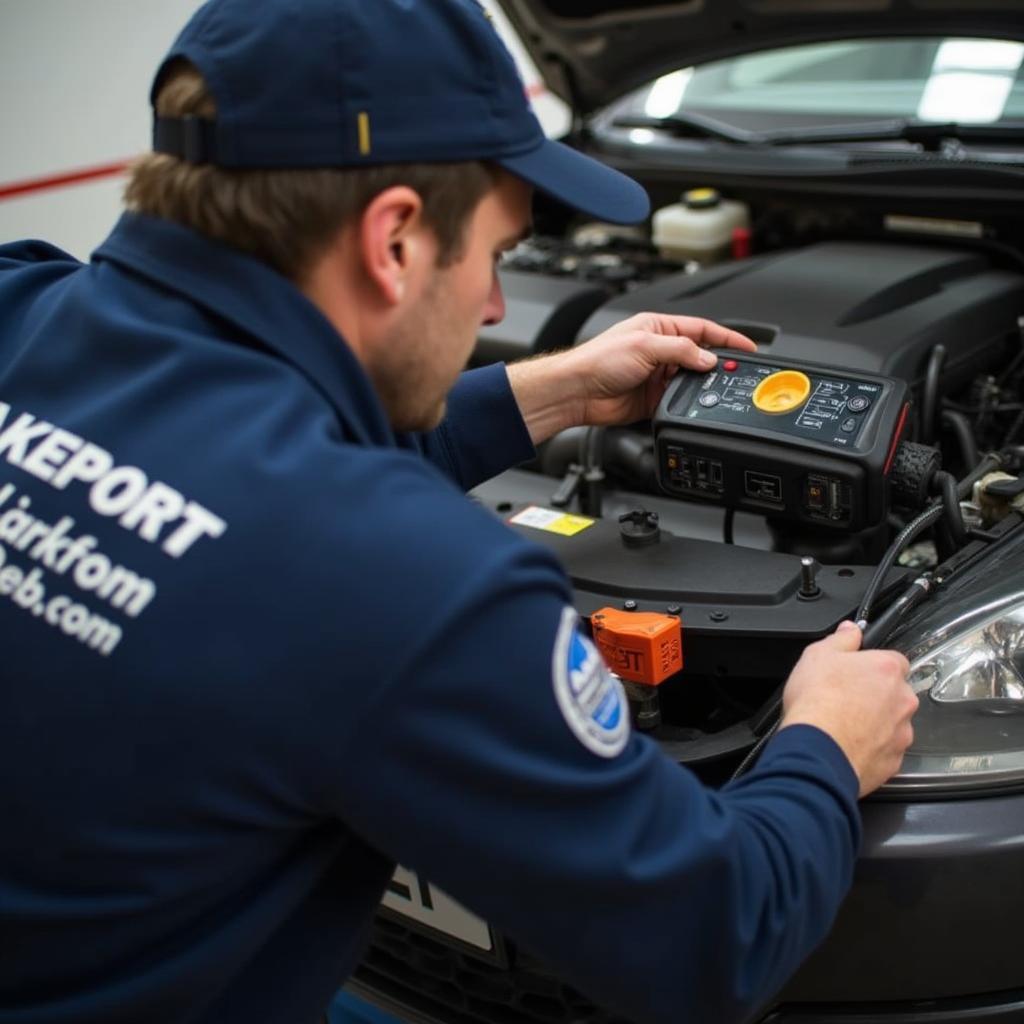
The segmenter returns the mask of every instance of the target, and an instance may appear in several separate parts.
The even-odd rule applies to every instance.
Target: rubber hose
[[[922,398],[921,441],[926,444],[932,444],[935,435],[937,422],[936,412],[938,407],[939,395],[939,380],[946,353],[945,345],[936,344],[931,350],[927,366]]]
[[[965,543],[967,536],[960,507],[960,498],[958,492],[957,482],[951,474],[945,471],[941,471],[935,474],[934,480],[939,490],[943,508],[945,524],[949,532],[955,549],[959,549]]]
[[[966,416],[962,413],[946,410],[942,414],[942,422],[951,428],[959,444],[965,467],[975,467],[979,461],[979,453],[970,424]]]

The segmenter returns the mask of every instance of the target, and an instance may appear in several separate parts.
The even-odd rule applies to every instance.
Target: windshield
[[[681,69],[665,75],[613,105],[614,115],[655,118],[703,115],[737,128],[780,129],[829,124],[834,126],[888,117],[967,124],[995,124],[1024,117],[1024,82],[1021,75],[1024,44],[999,40],[951,38],[893,38],[835,42],[787,47]]]

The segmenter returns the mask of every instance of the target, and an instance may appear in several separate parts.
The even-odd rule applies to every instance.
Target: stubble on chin
[[[401,432],[429,431],[438,426],[446,415],[448,392],[455,383],[462,365],[452,363],[451,352],[444,349],[445,339],[457,337],[456,326],[447,317],[440,277],[427,291],[415,308],[408,313],[379,350],[376,358],[367,368],[375,389],[394,430]]]
[[[422,409],[418,410],[403,408],[392,410],[385,403],[385,409],[392,427],[397,432],[427,432],[436,428],[443,420],[447,412],[447,399],[442,399],[429,410]]]
[[[430,380],[429,365],[419,364],[413,358],[404,362],[389,360],[383,365],[378,365],[368,368],[371,382],[391,426],[397,432],[430,431],[440,423],[446,412],[448,387],[443,387],[437,382]]]

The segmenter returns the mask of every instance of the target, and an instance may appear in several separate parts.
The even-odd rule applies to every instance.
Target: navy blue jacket
[[[128,214],[86,266],[40,241],[0,249],[0,1022],[313,1022],[358,958],[371,917],[396,860],[417,870],[540,955],[578,987],[640,1021],[732,1021],[752,1011],[824,935],[850,879],[859,831],[855,775],[836,744],[806,725],[783,730],[747,778],[711,792],[627,727],[621,693],[575,626],[568,582],[554,559],[465,498],[462,490],[531,454],[530,441],[501,366],[468,373],[453,392],[446,422],[429,437],[395,437],[360,365],[325,319],[295,288],[265,266],[171,224]]]

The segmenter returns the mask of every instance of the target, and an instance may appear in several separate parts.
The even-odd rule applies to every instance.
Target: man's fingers
[[[706,371],[715,365],[717,357],[699,346],[694,340],[688,337],[651,333],[648,337],[651,355],[662,365],[676,367],[698,371]]]
[[[682,336],[692,339],[694,343],[702,347],[734,348],[753,352],[757,346],[751,339],[739,332],[712,321],[697,317],[653,314],[655,333],[671,336]]]
[[[714,322],[706,320],[698,320],[699,328],[687,332],[699,346],[707,347],[732,348],[749,351],[755,351],[757,347],[755,342],[741,333]]]

